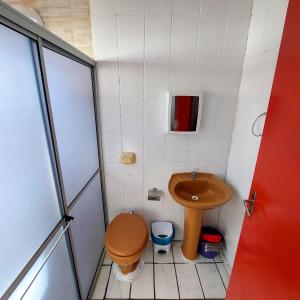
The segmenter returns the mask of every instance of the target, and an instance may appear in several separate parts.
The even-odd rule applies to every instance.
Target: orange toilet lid
[[[135,254],[142,250],[147,242],[148,238],[148,231],[147,226],[142,216],[135,213],[131,214],[127,213],[124,213],[117,215],[109,225],[107,230],[105,234],[105,245],[109,251],[116,255],[121,256],[130,256]]]

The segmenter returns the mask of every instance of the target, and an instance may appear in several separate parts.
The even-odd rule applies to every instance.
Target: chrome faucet
[[[195,181],[196,179],[197,174],[197,170],[196,169],[192,171],[192,180]]]

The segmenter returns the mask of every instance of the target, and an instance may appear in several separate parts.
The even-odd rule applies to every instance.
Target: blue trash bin
[[[155,221],[157,222],[152,222],[151,227],[151,237],[154,244],[154,253],[161,253],[161,254],[169,252],[171,248],[171,244],[174,238],[175,234],[175,229],[174,225],[170,222],[164,221]]]

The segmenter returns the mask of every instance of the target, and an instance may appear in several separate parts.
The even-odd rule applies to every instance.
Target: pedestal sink
[[[223,181],[213,174],[205,173],[176,173],[171,176],[168,187],[172,198],[179,204],[185,207],[184,218],[184,239],[182,247],[182,254],[189,260],[195,260],[197,257],[197,252],[200,237],[203,214],[205,210],[214,208],[222,205],[229,201],[231,197],[231,190]]]

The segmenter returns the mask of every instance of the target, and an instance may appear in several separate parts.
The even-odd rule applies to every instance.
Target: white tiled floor
[[[175,264],[178,284],[180,294],[181,298],[188,299],[204,299],[203,293],[202,290],[195,266],[191,264]]]
[[[205,297],[206,299],[209,298],[225,298],[226,294],[225,286],[224,285],[217,268],[215,264],[205,263],[207,264],[197,264],[196,266],[199,276]]]
[[[176,276],[175,267],[173,263],[169,263],[171,264],[155,264],[154,267],[155,272],[154,276],[155,286],[155,295],[157,299],[179,299],[178,289],[176,280]]]
[[[113,299],[128,299],[130,294],[130,283],[124,282],[117,280],[114,276],[110,276],[107,288],[106,294],[106,298]]]
[[[105,256],[92,299],[189,299],[224,299],[229,280],[229,276],[223,263],[221,256],[217,256],[214,260],[201,258],[194,264],[187,263],[182,257],[180,250],[181,242],[175,241],[172,246],[172,251],[168,254],[153,255],[153,247],[150,241],[143,257],[145,263],[143,272],[140,278],[131,284],[122,282],[116,280],[111,272],[111,261],[108,256]]]
[[[153,270],[153,264],[145,264],[144,267],[141,277],[132,283],[131,290],[130,298],[135,299],[154,299],[154,291]]]

